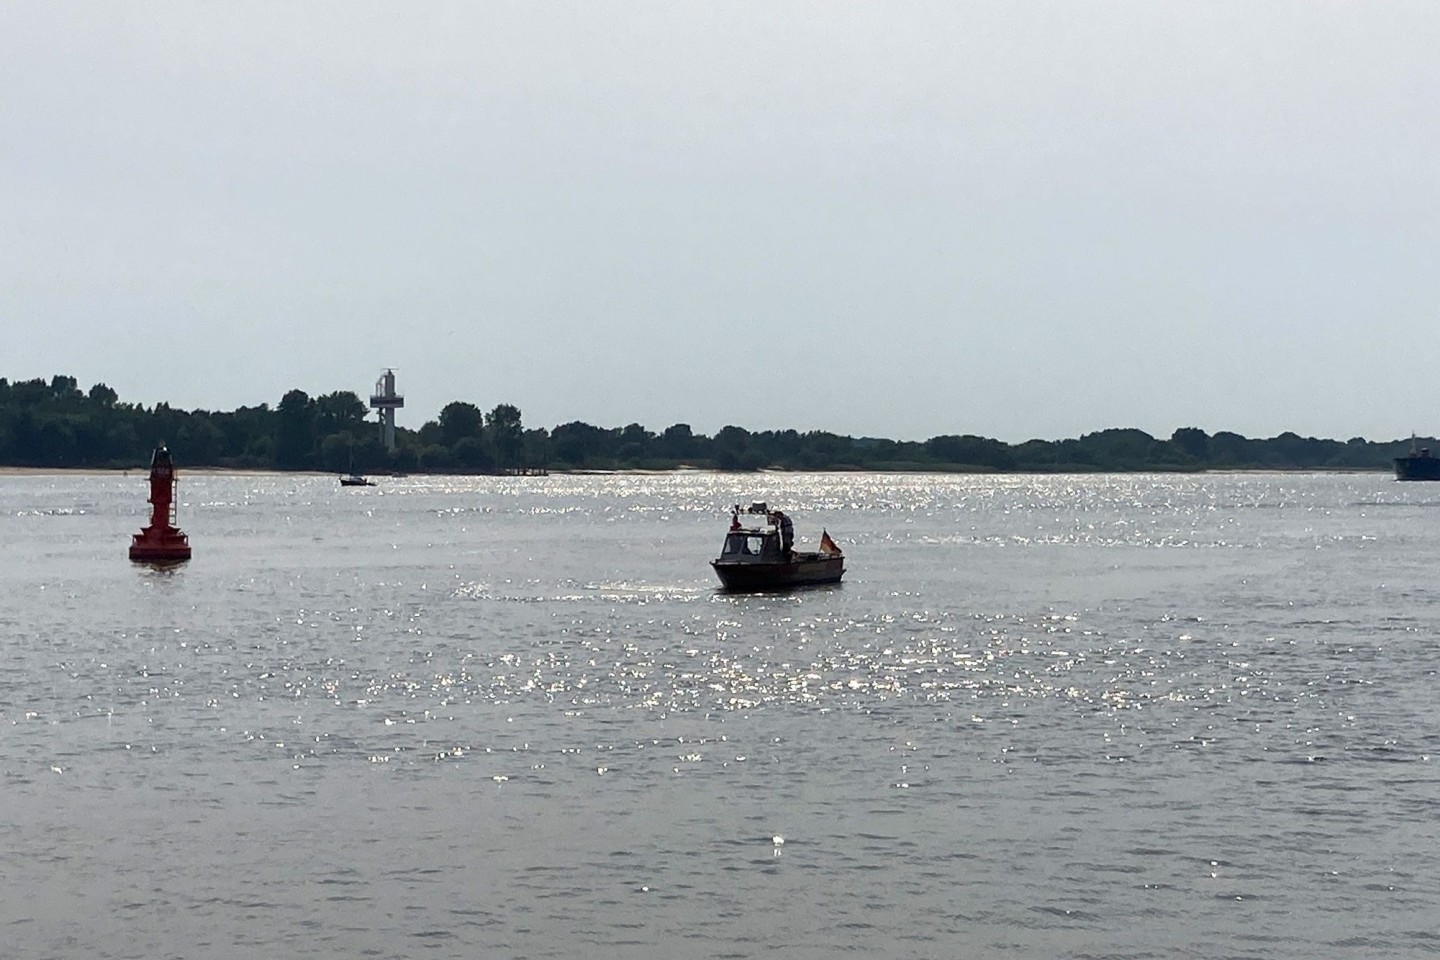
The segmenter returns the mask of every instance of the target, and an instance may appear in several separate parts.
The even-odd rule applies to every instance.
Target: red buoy
[[[150,502],[152,511],[149,525],[133,536],[128,558],[137,562],[165,563],[183,561],[192,558],[188,538],[175,524],[175,507],[174,496],[177,483],[174,466],[167,448],[162,445],[153,452],[150,474]]]

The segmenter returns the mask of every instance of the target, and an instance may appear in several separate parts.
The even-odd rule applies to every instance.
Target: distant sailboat
[[[353,460],[353,452],[350,458],[350,472],[339,477],[340,486],[354,487],[352,486],[375,486],[376,484],[364,476],[359,474],[354,471]]]

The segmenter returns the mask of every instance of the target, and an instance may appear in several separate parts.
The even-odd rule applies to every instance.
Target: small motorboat
[[[376,486],[376,483],[361,475],[352,473],[347,475],[342,475],[339,482],[341,486]]]
[[[771,510],[764,502],[757,502],[742,510],[738,505],[733,508],[731,522],[720,557],[710,562],[725,589],[736,591],[771,590],[839,582],[844,572],[843,552],[823,530],[818,551],[804,552],[794,550],[793,522],[781,510]]]

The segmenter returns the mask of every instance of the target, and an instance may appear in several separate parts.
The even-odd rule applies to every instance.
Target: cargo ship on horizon
[[[1397,481],[1440,481],[1440,457],[1433,456],[1428,446],[1419,446],[1417,438],[1412,434],[1411,452],[1405,456],[1397,457],[1393,460]]]

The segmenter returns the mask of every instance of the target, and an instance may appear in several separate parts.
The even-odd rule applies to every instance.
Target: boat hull
[[[1440,457],[1430,456],[1408,456],[1394,458],[1394,466],[1397,480],[1406,481],[1440,481]]]
[[[781,590],[797,587],[838,583],[844,572],[844,557],[827,557],[814,559],[797,559],[789,561],[761,562],[714,560],[712,566],[725,589],[735,591]]]

